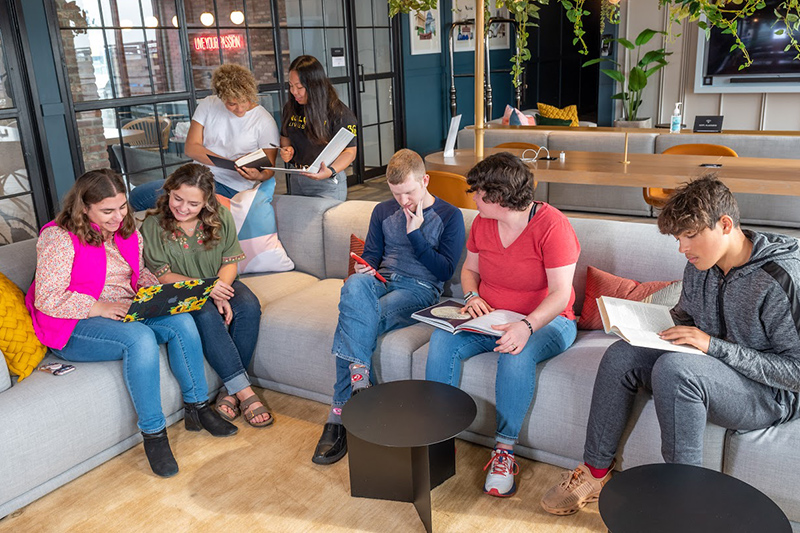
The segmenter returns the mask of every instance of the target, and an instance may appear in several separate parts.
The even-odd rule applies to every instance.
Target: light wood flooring
[[[308,532],[334,532],[357,531],[384,533],[425,531],[412,504],[350,497],[347,458],[326,468],[309,461],[327,415],[328,405],[266,390],[266,396],[276,414],[276,423],[268,429],[254,429],[237,420],[240,432],[231,438],[214,438],[205,433],[188,433],[181,422],[169,428],[170,441],[181,471],[171,479],[159,479],[150,472],[141,444],[0,521],[0,532],[203,532],[207,531]],[[573,517],[550,516],[539,507],[539,498],[549,487],[559,481],[562,468],[519,458],[518,494],[505,500],[482,494],[483,467],[490,456],[488,448],[457,440],[457,474],[432,492],[433,526],[437,532],[518,532],[573,533],[606,532],[594,503]]]

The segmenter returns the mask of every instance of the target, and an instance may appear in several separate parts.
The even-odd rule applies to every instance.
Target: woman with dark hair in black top
[[[343,127],[356,134],[357,123],[355,115],[339,98],[319,61],[311,55],[301,55],[291,63],[289,73],[289,87],[291,95],[283,108],[281,132],[281,146],[280,155],[284,162],[293,164],[298,168],[311,165],[330,140]],[[330,166],[323,164],[317,173],[292,174],[290,180],[292,194],[297,195],[333,198],[345,201],[347,192],[347,181],[344,171],[356,157],[356,140],[354,137],[348,146]]]

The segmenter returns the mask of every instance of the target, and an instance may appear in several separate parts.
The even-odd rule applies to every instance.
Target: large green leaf
[[[631,69],[629,76],[629,83],[628,87],[630,91],[641,91],[647,84],[647,76],[644,71],[644,70],[637,66],[636,66]]]
[[[636,46],[641,46],[645,44],[651,40],[656,34],[661,33],[655,30],[649,29],[645,29],[636,37],[635,42]]]
[[[600,69],[600,71],[611,78],[620,83],[625,83],[625,77],[622,73],[617,70],[609,69]]]
[[[632,50],[635,48],[633,44],[628,40],[624,38],[618,38],[617,40],[619,44],[630,50]]]
[[[652,63],[659,60],[663,60],[667,53],[662,49],[654,50],[648,51],[640,61],[637,65],[643,68]]]

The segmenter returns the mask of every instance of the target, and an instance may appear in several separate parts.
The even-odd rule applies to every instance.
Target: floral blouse
[[[199,220],[191,237],[180,227],[169,234],[159,225],[160,215],[151,215],[146,218],[140,228],[145,241],[144,254],[145,263],[158,278],[169,272],[193,278],[208,278],[217,276],[222,265],[237,263],[246,257],[239,243],[235,223],[229,209],[221,207],[219,213],[221,223],[220,240],[213,248],[207,249],[205,245],[206,230]]]
[[[67,290],[71,280],[72,267],[75,253],[71,236],[64,228],[53,226],[43,230],[37,243],[36,296],[34,304],[37,309],[50,316],[57,318],[84,319],[89,317],[89,313],[95,301],[107,302],[126,301],[132,302],[135,293],[132,289],[130,281],[132,274],[130,266],[122,256],[113,238],[104,243],[107,261],[105,286],[98,300],[89,295]],[[158,280],[144,265],[142,236],[137,230],[136,235],[139,243],[140,275],[137,288],[159,284]]]

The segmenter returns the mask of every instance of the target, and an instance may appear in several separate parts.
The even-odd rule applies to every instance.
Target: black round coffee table
[[[651,464],[637,467],[615,474],[600,493],[599,512],[610,533],[708,533],[712,532],[739,533],[765,532],[774,533],[792,533],[790,523],[779,507],[763,493],[746,483],[731,476],[712,470],[694,466],[674,464]]]
[[[351,489],[351,496],[413,502],[428,532],[432,531],[430,496],[431,490],[455,474],[455,453],[454,436],[470,426],[476,415],[476,405],[470,396],[458,388],[445,384],[421,380],[404,380],[385,383],[364,390],[349,400],[342,411],[342,419],[347,432]]]

